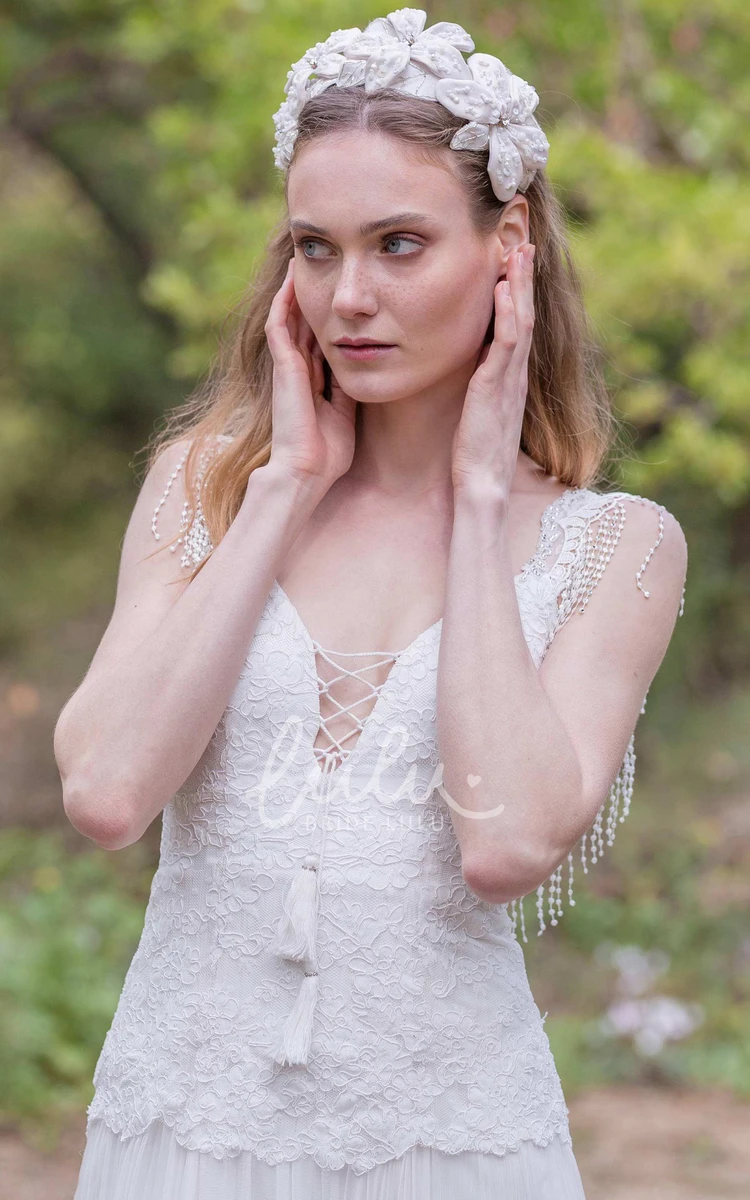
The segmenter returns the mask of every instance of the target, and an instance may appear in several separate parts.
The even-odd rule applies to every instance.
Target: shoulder
[[[195,445],[195,438],[189,435],[169,443],[156,454],[150,466],[143,484],[142,491],[154,504],[154,516],[158,517],[164,507],[163,520],[174,525],[174,518],[182,512],[182,504],[187,498],[195,505],[204,472],[209,461],[234,440],[232,436],[221,434],[211,436],[201,442],[196,459],[189,459]],[[188,477],[187,468],[191,462],[193,466],[191,496],[185,481]]]
[[[583,612],[590,600],[592,606],[633,607],[636,612],[646,614],[637,604],[644,599],[654,600],[649,609],[649,618],[655,618],[658,610],[667,626],[682,609],[688,562],[687,540],[679,521],[664,505],[650,498],[623,491],[598,492],[592,489],[578,489],[572,493],[567,513],[574,527],[570,530],[568,551],[570,561],[568,611],[560,614],[564,620],[576,609]]]
[[[559,690],[561,706],[577,703],[572,694],[593,696],[604,714],[621,702],[637,713],[669,645],[679,616],[683,613],[687,567],[687,543],[679,521],[666,507],[650,499],[622,491],[602,493],[583,488],[569,505],[570,522],[563,517],[566,532],[555,619],[544,665],[546,685]]]
[[[156,453],[149,467],[142,485],[138,503],[149,510],[151,533],[154,540],[168,542],[177,535],[186,494],[184,482],[186,462],[193,443],[191,437],[185,437],[166,445]]]
[[[595,515],[601,516],[615,506],[621,515],[622,527],[619,540],[620,546],[619,561],[636,556],[647,547],[644,566],[654,560],[654,567],[648,567],[653,577],[656,573],[656,553],[658,549],[658,570],[666,579],[673,577],[682,581],[685,577],[688,555],[687,541],[683,529],[675,515],[661,503],[650,498],[623,491],[606,493],[591,492],[595,499]]]

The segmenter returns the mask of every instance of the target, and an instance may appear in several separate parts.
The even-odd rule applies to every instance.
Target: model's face
[[[496,233],[481,238],[471,223],[466,194],[451,169],[417,160],[403,143],[382,135],[357,133],[322,136],[303,148],[289,171],[287,197],[295,250],[294,284],[298,301],[343,391],[365,403],[415,396],[451,379],[464,380],[474,366],[493,315],[493,289],[504,272],[503,247]],[[348,352],[336,344],[341,338],[377,340],[389,349]]]

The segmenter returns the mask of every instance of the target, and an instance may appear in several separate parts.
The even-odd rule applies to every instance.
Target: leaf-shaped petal
[[[513,123],[507,126],[505,131],[508,137],[516,147],[520,154],[523,166],[523,177],[519,184],[520,190],[525,190],[531,182],[537,170],[545,167],[548,160],[550,143],[535,118],[531,117],[525,124],[519,124]]]
[[[510,85],[511,73],[499,59],[492,55],[481,53],[475,53],[467,61],[473,78],[488,89],[496,98],[498,105],[510,94]]]
[[[450,148],[457,150],[481,150],[487,147],[489,140],[489,131],[490,127],[486,124],[471,121],[460,128],[454,135],[450,143]]]
[[[368,59],[374,54],[378,52],[384,44],[399,44],[400,40],[395,30],[385,18],[378,18],[367,26],[360,36],[348,43],[346,49],[346,56],[350,59]]]
[[[451,22],[437,22],[425,30],[425,35],[431,38],[436,37],[448,42],[459,50],[468,53],[474,51],[474,41],[465,29],[459,25]]]
[[[323,44],[323,51],[326,53],[341,53],[349,45],[354,41],[362,36],[363,31],[357,27],[347,28],[332,32]]]
[[[532,115],[538,104],[539,98],[534,88],[519,76],[511,75],[510,82],[510,104],[503,118],[509,121],[523,123]]]
[[[499,111],[495,99],[489,90],[473,80],[439,79],[436,85],[436,99],[453,113],[465,120],[491,124],[499,119]]]
[[[433,101],[436,99],[435,92],[437,77],[416,64],[410,63],[396,82],[392,86],[401,93],[419,98]]]
[[[423,31],[427,15],[425,11],[413,8],[402,8],[388,14],[388,20],[396,31],[399,36],[411,44]]]
[[[381,39],[385,37],[394,40],[399,40],[397,31],[388,17],[381,17],[372,19],[365,27],[363,33]]]
[[[360,86],[364,83],[366,68],[366,62],[362,60],[351,61],[347,60],[341,70],[338,80],[338,87]]]
[[[471,79],[471,73],[467,63],[458,49],[443,41],[433,38],[428,34],[424,34],[411,46],[411,60],[422,64],[438,77],[463,78]]]
[[[488,172],[495,195],[503,202],[509,200],[517,191],[524,174],[523,165],[519,151],[503,126],[495,125],[490,129]]]
[[[313,69],[312,61],[304,58],[293,64],[287,75],[287,80],[284,89],[285,93],[289,93],[297,86],[299,79],[305,80],[312,73]]]
[[[308,98],[313,98],[319,95],[328,88],[337,83],[337,77],[331,77],[327,78],[323,77],[312,81],[308,86],[307,92]]]
[[[338,78],[341,70],[346,60],[342,53],[330,53],[320,57],[315,70],[315,74],[320,78]]]
[[[367,63],[365,74],[365,90],[369,93],[374,93],[385,88],[398,77],[409,62],[410,54],[410,46],[404,42],[398,43],[389,43],[381,47],[378,52],[372,55]]]

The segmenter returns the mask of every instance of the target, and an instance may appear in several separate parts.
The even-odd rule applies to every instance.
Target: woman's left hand
[[[516,469],[528,388],[528,362],[534,322],[533,283],[533,245],[526,243],[508,257],[507,281],[499,281],[494,290],[495,316],[493,341],[483,349],[467,390],[461,416],[452,442],[452,479],[455,490],[478,480],[490,483],[509,494],[512,479]]]

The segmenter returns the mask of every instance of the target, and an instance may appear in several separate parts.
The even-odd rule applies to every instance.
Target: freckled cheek
[[[331,310],[331,297],[326,286],[306,281],[299,276],[295,281],[295,294],[301,311],[317,338],[324,337]]]
[[[406,342],[407,347],[421,352],[430,351],[441,361],[469,351],[481,343],[492,314],[492,290],[478,284],[485,264],[462,264],[460,271],[444,267],[405,279],[382,279],[374,281],[378,310],[377,322],[379,327]],[[335,325],[335,333],[340,332],[339,322],[331,316],[335,289],[335,278],[309,281],[301,272],[295,284],[297,298],[302,312],[316,336],[323,341]]]
[[[472,353],[482,342],[492,315],[492,289],[481,284],[481,267],[474,272],[461,271],[451,275],[425,280],[417,287],[408,289],[400,299],[400,308],[403,312],[403,327],[414,339],[415,346],[435,354],[436,361],[443,361]]]

